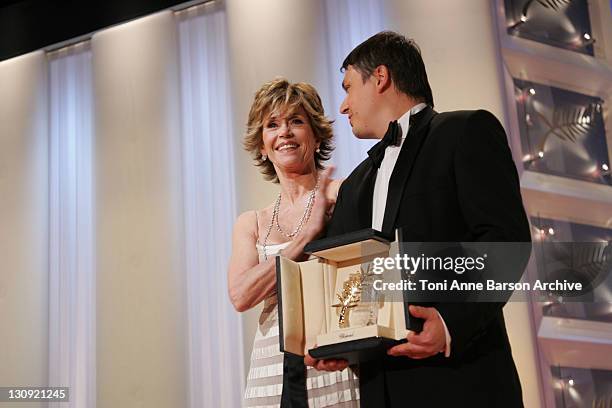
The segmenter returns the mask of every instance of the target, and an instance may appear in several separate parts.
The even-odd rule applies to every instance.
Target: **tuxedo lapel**
[[[363,178],[360,183],[360,187],[358,191],[357,200],[349,205],[354,205],[357,209],[358,223],[359,221],[360,228],[370,228],[372,224],[372,216],[373,194],[378,168],[373,165],[368,167]]]
[[[409,131],[403,144],[397,161],[390,179],[383,223],[382,231],[388,233],[393,233],[404,189],[407,181],[410,176],[414,163],[428,132],[431,120],[436,113],[432,108],[428,106],[421,111],[410,118],[411,123]]]

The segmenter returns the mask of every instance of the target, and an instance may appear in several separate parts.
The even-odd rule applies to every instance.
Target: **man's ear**
[[[374,70],[372,74],[374,76],[376,83],[376,87],[380,94],[391,86],[391,81],[389,69],[384,65],[378,65]]]

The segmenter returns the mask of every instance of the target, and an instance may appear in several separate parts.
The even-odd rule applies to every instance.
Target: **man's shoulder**
[[[494,114],[487,110],[481,109],[475,110],[461,110],[441,112],[436,115],[432,120],[437,123],[456,122],[454,123],[464,122],[464,123],[472,121],[472,122],[481,121],[500,122]]]
[[[442,137],[446,139],[450,135],[457,137],[476,133],[503,132],[503,126],[494,114],[486,110],[480,109],[478,110],[462,110],[442,112],[437,114],[432,120],[429,135],[434,138]]]

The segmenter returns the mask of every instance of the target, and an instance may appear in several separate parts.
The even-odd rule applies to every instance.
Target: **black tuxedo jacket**
[[[518,176],[502,125],[492,114],[484,110],[438,113],[428,107],[411,118],[411,125],[390,180],[383,225],[383,232],[392,233],[396,227],[405,227],[405,242],[530,242],[530,231],[521,198]],[[439,303],[434,306],[444,319],[451,336],[451,356],[447,359],[443,354],[420,360],[389,356],[359,366],[361,407],[488,407],[523,407],[521,387],[512,356],[500,303]],[[369,156],[351,174],[341,186],[333,216],[328,227],[327,237],[371,227],[373,190],[378,168]],[[373,156],[379,145],[375,145],[368,154]]]

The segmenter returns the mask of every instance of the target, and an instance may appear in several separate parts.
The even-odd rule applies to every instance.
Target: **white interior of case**
[[[377,324],[360,327],[339,328],[339,309],[331,306],[337,302],[337,294],[350,274],[358,271],[362,263],[368,262],[377,257],[392,256],[389,244],[371,239],[313,253],[317,258],[302,262],[297,262],[281,257],[281,286],[283,338],[285,350],[303,356],[307,350],[314,347],[371,337],[384,337],[398,340],[406,337],[404,309],[402,302],[386,302],[382,299],[378,311]],[[400,281],[399,271],[385,271],[385,281]]]

